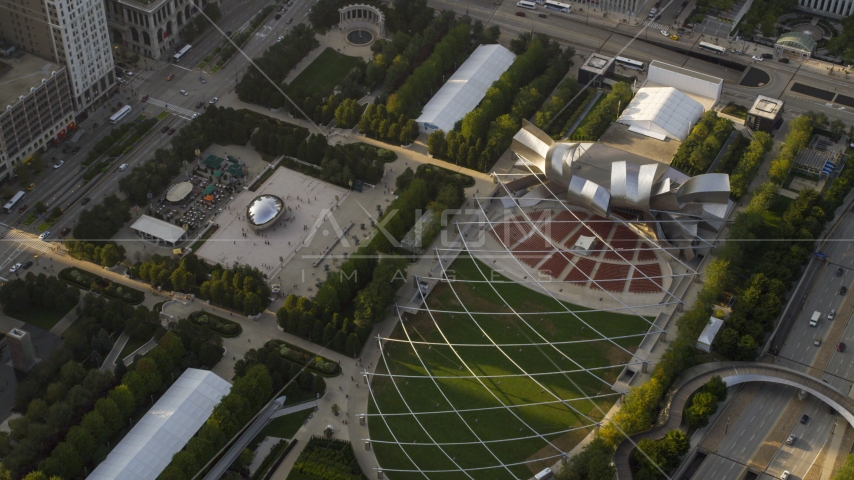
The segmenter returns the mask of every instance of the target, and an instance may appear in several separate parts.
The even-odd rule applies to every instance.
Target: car
[[[73,155],[77,153],[81,150],[81,147],[77,146],[71,150],[71,154]]]
[[[669,37],[670,35],[669,31],[665,29],[664,29],[659,32],[663,35]]]
[[[684,34],[686,30],[682,27],[680,27],[677,29],[677,33],[680,34]]]
[[[50,231],[46,231],[39,235],[39,239],[41,240],[45,240],[50,236],[51,232]]]
[[[763,61],[763,58],[759,56],[753,55],[752,58],[752,60],[760,62]]]
[[[289,18],[286,23],[287,24],[291,24],[293,22],[293,18]]]
[[[526,14],[523,12],[516,12],[515,15],[521,17],[526,17]]]
[[[227,37],[231,37],[233,33],[232,31],[227,31],[226,34]]]
[[[149,95],[145,95],[143,96],[141,101],[144,103],[145,101],[146,103],[149,98],[150,98]]]
[[[23,213],[28,207],[28,205],[24,204],[26,205],[24,205],[18,209],[18,213]]]
[[[690,0],[686,0],[682,2],[681,7],[682,8],[686,7],[688,5],[689,1]]]
[[[284,36],[280,36],[277,38],[277,42],[281,42],[284,38]]]
[[[204,76],[200,76],[200,78],[199,79],[202,84],[206,84],[206,78]]]
[[[170,127],[169,126],[165,126],[161,129],[161,133],[165,133],[168,132],[168,131]]]
[[[129,70],[124,70],[124,74],[128,76],[133,76],[133,72]]]
[[[806,424],[809,420],[809,416],[805,414],[800,418],[800,423],[802,424]]]
[[[26,269],[30,268],[33,264],[33,261],[28,260],[27,262],[23,263],[21,268],[26,270]]]
[[[796,439],[797,438],[793,435],[791,435],[787,438],[786,442],[787,444],[792,445],[795,443]]]
[[[839,266],[836,272],[836,276],[839,277],[843,276],[844,274],[844,268]]]
[[[81,202],[81,205],[85,205],[91,201],[91,198],[89,197],[84,197]]]
[[[280,19],[282,15],[280,14],[276,14],[274,18],[277,20],[279,20]]]
[[[129,164],[125,163],[124,163],[119,166],[118,171],[120,171],[121,172],[126,170],[129,166]]]
[[[789,478],[790,474],[790,473],[788,470],[784,470],[781,475],[781,480],[786,480]]]
[[[55,169],[59,169],[64,163],[64,160],[60,160],[60,161],[55,164],[54,164],[53,168]]]
[[[17,263],[10,268],[10,272],[13,273],[17,272],[22,266],[22,264],[21,263]]]
[[[789,58],[785,57],[782,57],[778,58],[778,61],[782,63],[787,64],[790,62]]]
[[[176,130],[175,128],[171,128],[168,132],[168,136],[169,134],[170,136],[174,134]]]
[[[210,104],[214,104],[218,101],[218,97],[213,97],[209,102]]]
[[[195,106],[195,108],[200,108],[202,107],[204,103],[201,101],[199,101]]]
[[[672,15],[672,19],[677,19],[682,12],[681,10],[682,9],[678,10]]]
[[[830,310],[827,314],[827,319],[829,320],[833,320],[835,316],[835,309],[830,309]]]
[[[166,77],[167,82],[168,81],[171,81],[175,77],[174,73],[170,74]]]
[[[200,116],[200,113],[196,112],[195,114],[194,112],[191,118],[194,119]]]
[[[842,296],[843,296],[847,294],[847,287],[843,286],[839,288],[838,294]]]
[[[118,83],[125,84],[126,82],[123,78],[119,77],[116,78],[118,79],[116,79]]]
[[[839,342],[837,349],[838,352],[844,352],[846,349],[846,344],[843,342]]]
[[[671,40],[678,41],[680,37],[679,36],[674,34],[675,35],[670,35],[670,37],[669,37]]]
[[[34,183],[30,183],[26,188],[27,191],[31,191],[35,188],[36,184]]]
[[[827,410],[827,413],[832,415],[836,414],[835,408],[828,406],[826,412]]]
[[[548,15],[543,13],[541,13],[537,15],[541,18],[548,18]]]
[[[656,16],[653,21],[656,22],[660,21],[662,16],[661,14],[660,14]]]
[[[181,89],[180,91],[179,89],[179,93],[183,95],[184,96],[188,96],[188,92],[185,90]]]
[[[760,56],[764,59],[773,59],[773,55],[772,54],[764,53]]]
[[[72,229],[70,228],[72,227],[66,227],[61,230],[60,235],[62,237],[64,237],[70,233]]]

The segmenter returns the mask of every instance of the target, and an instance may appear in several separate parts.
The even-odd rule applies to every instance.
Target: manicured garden
[[[328,377],[336,375],[340,373],[341,369],[340,365],[333,361],[281,340],[270,340],[268,344],[273,345],[282,357],[301,366],[307,365],[309,369],[315,372]]]
[[[297,459],[287,479],[292,480],[357,480],[368,479],[361,470],[356,459],[350,442],[336,439],[330,439],[314,436],[307,444]]]
[[[328,46],[320,55],[297,76],[289,85],[289,90],[305,92],[319,93],[325,96],[332,94],[336,86],[342,82],[349,72],[362,62],[361,57],[354,57],[340,54]]]
[[[456,413],[438,413],[419,416],[420,425],[412,415],[389,417],[387,423],[380,417],[370,417],[370,433],[380,466],[391,469],[415,469],[403,450],[423,469],[455,469],[454,464],[436,447],[426,445],[435,442],[473,442],[467,445],[447,445],[442,448],[464,469],[494,466],[500,462],[511,464],[559,454],[543,438],[567,452],[591,431],[583,426],[600,420],[617,399],[611,387],[653,319],[588,309],[560,302],[503,278],[478,261],[463,256],[450,267],[457,280],[492,280],[493,284],[458,282],[436,286],[427,302],[431,309],[461,311],[461,303],[474,314],[474,320],[466,314],[420,312],[397,327],[391,337],[400,341],[387,341],[377,372],[412,376],[393,383],[388,377],[375,376],[371,387],[378,403],[370,402],[369,413],[447,412],[455,408],[469,410],[463,413],[464,424]],[[551,460],[509,468],[517,478],[527,478],[555,461]],[[513,478],[503,467],[469,471],[476,478]],[[399,442],[417,442],[425,445],[397,445],[380,441],[392,441],[391,429]],[[603,340],[593,329],[608,337],[634,335],[611,342]],[[578,373],[551,373],[583,368],[598,370]],[[395,474],[395,479],[419,478],[420,474]],[[508,440],[489,444],[489,449],[480,444],[479,440]],[[438,344],[449,343],[471,345],[452,349]],[[514,346],[499,348],[491,345],[484,333],[497,344]],[[407,342],[435,342],[432,346]],[[542,313],[568,310],[574,313]],[[511,412],[502,406],[517,406]],[[602,396],[590,401],[583,397]],[[555,342],[546,346],[534,343]]]
[[[110,281],[103,277],[73,267],[69,267],[59,271],[59,277],[67,282],[86,290],[103,295],[107,297],[123,301],[132,305],[138,305],[144,301],[145,295],[142,291]]]
[[[220,336],[227,338],[231,338],[239,336],[242,332],[242,328],[239,323],[214,315],[208,312],[201,311],[191,312],[188,318],[195,324],[209,329]]]

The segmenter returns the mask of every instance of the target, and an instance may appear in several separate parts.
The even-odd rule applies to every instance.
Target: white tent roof
[[[167,200],[171,202],[178,202],[183,200],[188,194],[192,192],[193,185],[189,182],[182,182],[175,185],[168,190],[166,197]]]
[[[619,123],[638,127],[682,141],[688,136],[690,130],[704,112],[703,106],[698,102],[672,87],[645,87],[640,89],[618,120]]]
[[[706,326],[699,337],[696,344],[697,348],[706,352],[710,352],[712,343],[715,337],[723,324],[723,320],[714,317],[710,317],[710,321]]]
[[[211,414],[215,406],[232,389],[230,384],[212,372],[195,369],[187,369],[180,377],[110,453],[106,459],[88,476],[86,480],[155,480],[171,461],[174,454],[180,451],[202,426]]]
[[[515,55],[503,46],[496,44],[479,46],[431,99],[424,108],[421,115],[415,120],[420,124],[429,124],[447,132],[453,129],[455,123],[478,105],[485,95],[488,88],[508,69],[515,59]]]
[[[166,241],[172,243],[178,242],[185,233],[183,228],[155,218],[143,214],[131,227],[132,229]]]

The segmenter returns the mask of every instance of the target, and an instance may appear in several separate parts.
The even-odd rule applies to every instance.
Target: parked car
[[[168,132],[168,131],[170,127],[169,126],[165,126],[161,129],[161,133],[165,133]]]
[[[64,163],[64,160],[60,160],[60,161],[55,164],[54,164],[53,168],[55,169],[59,169]]]
[[[523,12],[516,12],[515,15],[521,17],[526,17],[526,14]]]
[[[33,264],[33,261],[29,260],[24,263],[23,264],[21,268],[26,270],[26,269],[30,268]]]
[[[764,59],[773,59],[773,55],[768,53],[764,53],[760,56]]]
[[[800,418],[800,423],[802,424],[806,424],[809,420],[809,416],[805,414]]]
[[[123,84],[127,83],[126,82],[123,78],[119,77],[116,78],[116,79],[118,83]]]
[[[91,201],[91,198],[89,197],[84,197],[81,202],[81,205],[85,205]]]
[[[548,18],[548,15],[543,13],[541,13],[537,15],[541,18]]]
[[[203,106],[203,102],[201,101],[199,101],[195,106],[195,108],[201,108]]]
[[[763,58],[759,56],[753,55],[752,58],[752,60],[760,62],[763,61]]]
[[[214,104],[218,101],[218,97],[214,97],[208,102],[213,105]]]
[[[77,146],[71,150],[71,154],[73,155],[77,153],[81,150],[81,147]]]
[[[168,136],[169,134],[170,136],[174,134],[176,130],[175,128],[171,128],[168,132]]]
[[[276,14],[274,18],[277,20],[279,20],[281,18],[281,14]]]
[[[790,435],[787,439],[786,442],[787,444],[792,445],[795,443],[796,438],[794,435]]]
[[[170,74],[166,77],[167,82],[168,81],[171,81],[175,77],[174,73]]]
[[[50,236],[51,232],[50,231],[46,231],[39,235],[39,239],[41,240],[45,240]]]
[[[846,344],[843,342],[839,342],[837,349],[838,352],[844,352],[846,349]]]
[[[13,273],[17,272],[22,266],[21,263],[17,263],[10,268],[10,272]]]
[[[60,233],[61,237],[64,237],[70,233],[72,229],[70,228],[72,227],[66,227],[62,229]]]
[[[26,188],[27,191],[31,191],[35,188],[36,184],[33,182],[31,182]]]

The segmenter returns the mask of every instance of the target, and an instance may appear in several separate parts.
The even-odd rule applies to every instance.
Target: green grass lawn
[[[610,387],[636,348],[653,319],[607,312],[599,312],[555,300],[507,280],[469,257],[461,257],[451,266],[456,279],[481,280],[492,277],[495,291],[486,283],[443,284],[434,289],[427,301],[432,310],[461,311],[461,301],[470,312],[490,312],[473,315],[445,313],[419,313],[395,328],[392,338],[424,342],[467,344],[453,348],[443,345],[412,344],[400,342],[387,342],[384,351],[389,371],[398,375],[413,375],[393,383],[387,377],[375,376],[372,385],[377,403],[370,402],[369,413],[400,413],[404,415],[370,419],[370,433],[380,466],[390,469],[415,469],[402,449],[424,470],[456,469],[447,454],[463,468],[491,467],[500,461],[506,464],[530,461],[559,454],[555,447],[567,452],[588,434],[589,428],[580,428],[602,418],[618,398]],[[529,464],[510,467],[512,475],[503,468],[487,468],[468,472],[476,479],[528,478],[557,460],[553,458]],[[432,442],[475,442],[479,441],[506,440],[482,445],[443,445],[446,455]],[[463,413],[464,423],[456,413],[438,413],[414,417],[408,412],[446,412],[452,405]],[[469,478],[462,474],[432,473],[429,478],[446,479]],[[607,336],[636,335],[612,343],[601,338],[594,329]],[[420,474],[394,473],[393,480],[423,478]],[[380,440],[392,441],[391,429],[399,442],[416,442],[420,445],[382,444]],[[595,372],[551,373],[582,368],[598,368]],[[510,376],[487,378],[482,376],[517,375],[523,372],[537,376]],[[578,343],[541,345],[535,343],[582,341]],[[481,329],[502,348],[493,347]],[[388,372],[382,360],[376,372]],[[596,401],[582,398],[602,394]],[[427,371],[440,378],[434,380],[426,376]],[[511,412],[505,405],[517,406]]]
[[[782,221],[782,217],[785,212],[794,199],[789,198],[782,195],[776,195],[773,200],[768,210],[764,212],[764,221],[766,226],[770,228],[770,232],[775,237]]]
[[[336,86],[344,79],[349,72],[359,64],[361,58],[343,55],[328,47],[290,83],[289,90],[299,89],[304,92],[319,93],[325,97],[331,94]]]
[[[156,117],[158,120],[162,120],[168,117],[169,116],[169,112],[168,110],[164,110]]]
[[[76,304],[70,306],[69,309],[62,312],[54,312],[39,308],[35,308],[25,314],[19,315],[11,315],[4,310],[4,314],[40,328],[44,330],[48,331],[54,326],[70,311],[77,306]],[[21,269],[22,275],[27,272]]]
[[[121,361],[129,355],[138,349],[143,345],[151,339],[144,339],[146,338],[138,339],[130,338],[120,353],[117,359],[117,362]]]
[[[303,424],[313,410],[307,409],[302,411],[292,413],[273,419],[261,432],[258,436],[262,439],[267,436],[271,436],[280,438],[291,439]]]

